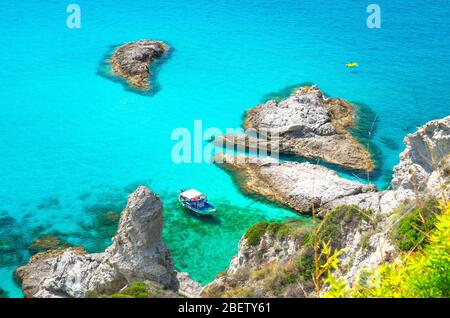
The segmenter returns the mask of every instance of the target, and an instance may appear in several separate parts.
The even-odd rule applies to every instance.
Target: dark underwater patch
[[[0,267],[9,267],[14,266],[20,264],[24,262],[27,256],[24,252],[26,245],[25,241],[22,235],[18,231],[19,227],[17,222],[15,218],[6,216],[2,218],[3,220],[3,224],[0,228]]]
[[[31,245],[30,244],[29,251],[34,254],[35,253],[43,252],[49,250],[60,250],[65,249],[72,246],[72,245],[59,238],[57,235],[45,234],[36,239]]]
[[[36,208],[40,210],[47,209],[59,209],[60,207],[60,202],[58,198],[56,197],[51,197],[44,199],[41,203],[37,204]]]
[[[374,165],[374,170],[368,174],[366,173],[353,172],[353,174],[360,176],[366,176],[366,179],[377,179],[381,176],[382,172],[380,169],[384,160],[380,146],[373,142],[373,136],[377,133],[378,125],[378,115],[366,104],[358,102],[350,102],[355,106],[356,116],[355,125],[350,130],[353,136],[370,152]]]
[[[9,216],[3,216],[5,217],[0,217],[0,227],[8,227],[13,225],[16,221],[17,220],[13,217]]]
[[[83,211],[90,217],[84,220],[78,220],[77,225],[80,229],[79,233],[74,233],[72,236],[83,242],[83,246],[87,252],[101,252],[111,244],[112,237],[116,234],[121,212],[125,207],[126,205],[128,195],[135,190],[135,188],[128,193],[121,189],[116,189],[111,192],[96,194],[95,197],[90,196],[90,200],[83,205]]]
[[[87,192],[80,193],[77,197],[78,200],[83,201],[87,200],[91,195],[91,193],[86,191]]]
[[[123,191],[128,195],[132,193],[140,186],[146,186],[151,189],[152,179],[145,179],[147,180],[143,180],[132,182],[127,185],[123,187]]]
[[[380,139],[381,143],[389,149],[394,150],[398,150],[400,149],[400,145],[392,138],[385,136],[381,136]]]

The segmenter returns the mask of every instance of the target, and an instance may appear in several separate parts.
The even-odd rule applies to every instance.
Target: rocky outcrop
[[[150,73],[150,66],[155,60],[160,57],[169,50],[169,46],[163,42],[148,40],[140,40],[140,41],[128,43],[117,48],[110,60],[114,73],[123,78],[132,86],[143,89],[149,89],[150,87],[149,81]]]
[[[279,237],[267,231],[260,237],[258,244],[250,244],[249,242],[245,237],[240,240],[238,247],[238,254],[232,258],[230,265],[225,274],[236,274],[241,269],[247,266],[251,268],[256,268],[260,267],[262,263],[269,263],[274,262],[279,263],[283,263],[290,259],[292,256],[296,255],[302,245],[302,241],[297,236]]]
[[[405,139],[406,148],[400,155],[400,162],[394,169],[394,175],[392,181],[392,187],[396,190],[407,190],[415,192],[423,192],[426,188],[437,196],[441,195],[443,190],[442,187],[443,181],[449,177],[450,173],[450,116],[443,119],[431,121],[418,129],[415,133],[408,135]],[[447,190],[447,198],[449,197],[448,188]]]
[[[122,213],[117,233],[114,237],[112,245],[106,249],[104,253],[92,254],[85,253],[83,249],[70,248],[65,250],[44,252],[36,255],[31,258],[28,264],[16,270],[16,275],[22,283],[22,288],[25,296],[41,298],[56,297],[83,297],[87,291],[94,291],[101,294],[108,294],[118,291],[132,282],[147,280],[158,284],[163,288],[178,291],[179,285],[173,266],[173,262],[168,250],[161,240],[163,224],[163,213],[161,201],[153,192],[144,187],[140,187],[129,197],[127,206]]]
[[[199,283],[193,280],[188,274],[189,273],[182,272],[178,272],[177,275],[177,279],[179,283],[179,286],[178,293],[186,297],[191,298],[196,298],[200,297],[201,292],[203,288],[203,286]]]
[[[357,170],[371,171],[374,167],[370,154],[347,130],[354,124],[355,115],[353,106],[346,101],[336,98],[326,98],[316,85],[309,87],[303,87],[298,89],[289,97],[279,102],[271,100],[248,111],[245,118],[244,129],[253,130],[254,134],[240,135],[232,135],[218,136],[214,142],[220,145],[231,145],[235,144],[243,148],[254,148],[268,145],[269,150],[278,151],[282,154],[288,154],[313,159],[320,159],[330,163]]]
[[[360,195],[365,198],[375,197],[375,187],[348,180],[341,177],[335,172],[327,168],[309,163],[287,162],[281,162],[269,157],[263,158],[252,157],[241,155],[232,155],[220,153],[213,159],[216,163],[235,174],[242,188],[249,193],[261,195],[271,200],[287,206],[301,213],[312,213],[314,209],[319,212],[333,208],[350,197]]]

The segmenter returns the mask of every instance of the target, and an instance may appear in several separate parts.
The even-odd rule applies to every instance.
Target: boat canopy
[[[180,194],[180,196],[185,198],[189,200],[202,196],[202,193],[194,189],[190,189],[190,190],[185,191]]]

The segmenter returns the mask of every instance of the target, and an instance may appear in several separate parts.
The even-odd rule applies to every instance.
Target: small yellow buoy
[[[360,66],[357,64],[359,63],[352,62],[347,64],[346,63],[346,67],[352,68]]]

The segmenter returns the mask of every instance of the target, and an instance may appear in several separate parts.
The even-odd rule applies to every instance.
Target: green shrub
[[[301,238],[303,240],[306,236],[310,234],[310,228],[306,227],[303,221],[294,220],[287,222],[261,222],[254,225],[249,229],[244,236],[247,240],[248,244],[253,246],[258,245],[262,236],[267,233],[271,236],[277,239],[285,239],[289,237],[294,236]]]
[[[207,297],[214,297],[216,298],[221,297],[225,290],[225,288],[221,285],[219,285],[215,283],[208,285],[202,292],[202,296]]]
[[[111,298],[134,298],[129,296],[129,295],[118,293],[114,294],[113,294],[108,297]],[[143,298],[147,298],[145,297],[140,297]]]
[[[89,291],[87,291],[84,296],[86,298],[100,298],[101,296],[100,294],[95,291],[91,290]]]
[[[362,250],[366,251],[369,248],[370,244],[371,233],[368,231],[366,231],[361,234],[361,236],[360,241]]]
[[[128,287],[121,291],[122,294],[128,295],[134,298],[147,298],[149,295],[149,289],[146,283],[144,282],[137,282],[133,283]]]
[[[372,215],[372,211],[363,209],[353,205],[352,206],[342,205],[327,213],[319,228],[318,235],[320,242],[331,242],[331,247],[335,249],[339,249],[341,248],[344,230],[344,227],[364,221],[372,224],[371,219]]]
[[[128,287],[124,289],[118,293],[113,294],[108,297],[112,298],[149,298],[149,289],[148,285],[144,282],[134,282]]]
[[[416,247],[422,247],[426,242],[425,238],[434,227],[436,222],[436,215],[439,213],[436,202],[432,201],[428,201],[412,211],[412,212],[400,220],[397,229],[395,239],[399,249],[407,251],[414,249]]]
[[[244,237],[247,241],[248,244],[254,246],[258,245],[260,241],[262,236],[264,235],[269,224],[268,222],[261,222],[254,225],[248,229],[244,236]]]
[[[298,272],[298,276],[304,280],[308,280],[312,279],[315,269],[315,264],[313,256],[308,255],[305,253],[303,253],[299,255],[299,256],[295,261],[294,263],[296,268]]]

